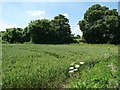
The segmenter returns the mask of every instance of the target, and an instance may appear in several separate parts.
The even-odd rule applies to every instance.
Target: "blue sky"
[[[0,30],[5,30],[5,28],[14,27],[21,27],[23,28],[28,25],[28,24],[31,20],[42,19],[46,18],[47,19],[52,19],[59,14],[62,14],[66,16],[69,20],[70,26],[71,24],[71,29],[72,33],[77,34],[82,34],[79,29],[79,26],[77,24],[81,19],[82,21],[85,12],[88,8],[94,4],[101,4],[103,6],[107,6],[111,9],[118,9],[118,3],[116,2],[84,2],[3,2],[0,4],[0,8],[2,5],[2,7],[1,11],[2,15],[0,19]]]

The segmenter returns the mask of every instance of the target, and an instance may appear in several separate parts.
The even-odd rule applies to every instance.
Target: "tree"
[[[39,44],[40,43],[49,43],[49,40],[50,36],[49,38],[50,29],[51,25],[50,27],[50,21],[46,19],[42,19],[44,20],[35,20],[30,22],[28,27],[30,35],[31,41],[31,42]]]
[[[118,19],[118,21],[117,23],[116,21],[117,25],[115,25],[116,29],[114,32],[113,36],[114,35],[113,39],[112,37],[112,42],[110,43],[119,44],[120,44],[120,38],[119,40],[120,36],[120,14],[117,19]]]
[[[69,21],[64,15],[58,14],[60,15],[53,17],[55,18],[51,21],[52,23],[51,22],[53,29],[54,33],[55,31],[54,37],[55,35],[55,42],[58,43],[69,43],[73,41],[71,37],[71,31],[69,23]]]
[[[108,7],[99,5],[100,4],[96,4],[94,5],[87,10],[84,15],[84,19],[80,21],[79,20],[79,25],[81,30],[83,33],[83,37],[86,41],[88,43],[120,43],[120,41],[118,37],[120,36],[120,30],[117,29],[119,29],[118,26],[119,28],[118,24],[119,20],[118,17],[118,13],[116,9],[111,10],[110,11]]]
[[[59,15],[54,17],[54,19],[50,21],[50,20],[45,19],[41,20],[35,20],[30,22],[28,28],[28,30],[30,34],[31,42],[36,43],[46,43],[44,44],[48,43],[52,43],[56,44],[61,43],[70,43],[72,40],[70,28],[69,21],[67,18],[64,18],[66,17],[60,14]]]
[[[22,33],[23,29],[21,28],[7,28],[5,33],[4,34],[2,38],[2,40],[6,41],[10,43],[17,43],[15,42],[23,43],[22,37]]]
[[[23,31],[23,42],[30,42],[30,35],[29,28],[27,27],[25,27]]]

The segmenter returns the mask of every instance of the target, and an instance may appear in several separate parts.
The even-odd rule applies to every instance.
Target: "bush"
[[[9,42],[2,40],[2,44],[9,44]]]

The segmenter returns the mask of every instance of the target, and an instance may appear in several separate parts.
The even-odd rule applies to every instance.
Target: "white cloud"
[[[66,13],[61,14],[65,16],[68,17],[68,14]]]
[[[0,22],[0,31],[6,31],[6,28],[15,28],[19,27],[20,28],[25,28],[22,26],[20,26],[16,24],[8,24]]]
[[[72,34],[78,35],[82,36],[82,33],[80,29],[79,30],[79,25],[75,24],[77,25],[72,26],[71,28]]]
[[[31,16],[41,16],[45,14],[45,11],[39,10],[35,10],[31,11],[27,11],[27,13]]]

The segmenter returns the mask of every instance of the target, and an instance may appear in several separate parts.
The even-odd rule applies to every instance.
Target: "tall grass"
[[[81,44],[61,45],[48,45],[30,44],[3,44],[2,53],[3,54],[2,59],[3,74],[3,78],[2,82],[3,88],[62,88],[64,84],[68,83],[68,79],[70,78],[68,74],[68,68],[69,68],[71,63],[79,63],[80,61],[89,62],[95,61],[98,60],[99,57],[104,57],[104,53],[106,52],[112,52],[113,55],[116,55],[118,53],[117,50],[117,46],[111,45],[97,45],[85,44]],[[108,51],[108,48],[109,46],[110,50]]]

